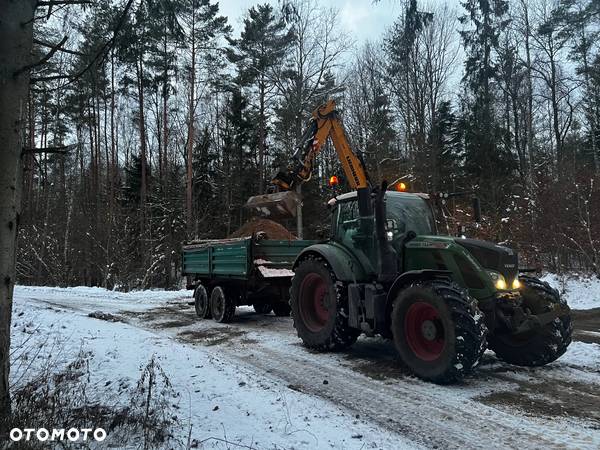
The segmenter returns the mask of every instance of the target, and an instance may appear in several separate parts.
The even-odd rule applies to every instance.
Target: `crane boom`
[[[368,175],[361,157],[352,150],[345,134],[343,126],[336,110],[334,99],[329,101],[315,109],[306,132],[299,147],[293,156],[290,164],[285,172],[279,172],[271,182],[283,190],[291,190],[298,182],[303,183],[310,179],[315,159],[329,137],[331,139],[351,189],[359,189],[369,186]]]
[[[300,198],[292,190],[298,185],[310,180],[316,158],[326,142],[330,137],[350,186],[354,190],[361,191],[370,187],[369,177],[364,163],[361,156],[353,151],[346,136],[342,123],[336,110],[334,100],[330,100],[314,110],[308,126],[295,153],[292,157],[286,169],[277,173],[271,182],[280,192],[273,194],[268,194],[251,197],[245,206],[263,215],[273,217],[287,217],[295,215],[295,206],[300,202]]]

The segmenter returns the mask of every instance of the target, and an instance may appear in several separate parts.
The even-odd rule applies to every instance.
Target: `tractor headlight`
[[[514,279],[512,283],[512,287],[513,289],[517,289],[521,288],[521,284],[518,278],[518,277]]]
[[[497,290],[506,290],[508,286],[506,281],[503,275],[498,272],[490,270],[488,270],[488,273],[494,284]]]

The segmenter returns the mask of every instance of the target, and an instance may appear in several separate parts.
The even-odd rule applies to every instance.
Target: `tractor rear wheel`
[[[547,364],[555,360],[565,353],[571,341],[573,331],[570,314],[555,319],[541,328],[518,334],[498,333],[492,334],[489,339],[489,347],[496,353],[497,357],[511,364],[523,366],[539,366]],[[548,311],[559,305],[567,306],[565,301],[561,299],[559,293],[548,284],[534,277],[522,276],[519,279],[522,285],[521,293],[524,309],[534,314],[540,314]]]
[[[194,293],[194,304],[196,313],[199,318],[205,319],[210,318],[211,314],[211,310],[208,295],[206,289],[203,285],[198,285]]]
[[[292,280],[290,305],[293,322],[299,336],[307,347],[321,351],[331,351],[344,349],[352,345],[360,334],[360,331],[349,327],[347,319],[347,294],[342,283],[338,282],[328,263],[323,259],[316,257],[309,257],[299,263]]]
[[[227,295],[223,287],[217,286],[212,290],[211,297],[211,310],[213,319],[217,322],[224,323],[230,323],[235,314],[236,306],[233,296]]]
[[[394,303],[392,314],[392,329],[395,345],[403,362],[417,377],[438,383],[449,383],[457,381],[473,370],[485,350],[487,329],[483,322],[483,315],[479,310],[475,301],[463,289],[447,280],[430,280],[417,283],[401,291]]]

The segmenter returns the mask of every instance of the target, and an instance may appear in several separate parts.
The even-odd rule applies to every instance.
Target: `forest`
[[[291,0],[253,5],[245,12],[238,31],[213,0],[100,0],[38,9],[34,30],[34,59],[44,59],[32,69],[21,139],[25,142],[22,207],[18,240],[17,275],[19,284],[100,286],[115,289],[174,287],[180,283],[181,247],[185,240],[228,237],[249,218],[243,206],[249,196],[268,191],[271,174],[289,160],[315,107],[331,98],[335,99],[352,147],[363,154],[373,180],[404,180],[412,191],[431,193],[473,191],[480,197],[484,219],[477,228],[470,222],[468,205],[453,201],[444,206],[439,226],[457,234],[466,223],[470,234],[519,249],[523,265],[558,272],[578,270],[600,274],[600,3],[596,0],[463,0],[460,5],[403,0],[394,24],[365,42],[355,42],[350,31],[340,26],[339,12],[314,0]],[[338,175],[342,192],[345,182],[334,150],[327,144],[316,165],[311,181],[303,186],[303,222],[300,231],[294,220],[283,224],[304,239],[326,237],[330,220],[325,202],[335,193],[326,180]],[[386,0],[371,3],[370,8],[390,8]]]

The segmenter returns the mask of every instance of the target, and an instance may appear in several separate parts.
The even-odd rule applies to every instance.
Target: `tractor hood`
[[[495,244],[487,241],[463,238],[456,238],[455,242],[468,250],[473,257],[477,260],[482,267],[489,270],[493,270],[502,274],[506,280],[513,280],[518,274],[518,257],[516,252],[510,248]]]

